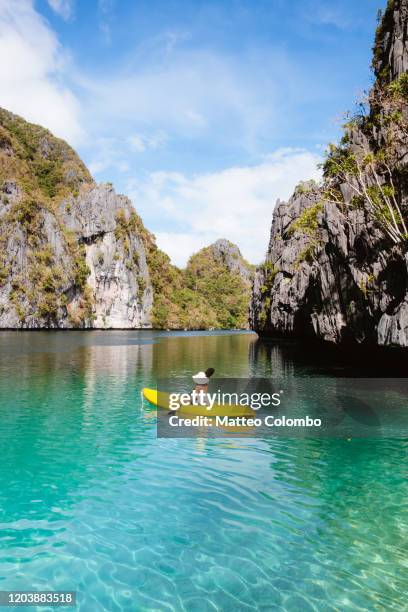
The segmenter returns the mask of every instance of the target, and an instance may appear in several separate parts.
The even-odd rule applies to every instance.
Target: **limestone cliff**
[[[153,291],[146,260],[145,242],[147,233],[127,198],[117,195],[110,185],[96,185],[74,151],[64,142],[54,137],[45,129],[28,123],[5,110],[0,110],[0,328],[70,328],[74,327],[119,328],[150,326]]]
[[[242,257],[237,247],[223,239],[192,257],[184,271],[171,264],[169,257],[157,248],[154,237],[144,226],[128,198],[116,194],[111,184],[97,185],[75,152],[64,142],[56,138],[42,127],[31,124],[5,110],[0,109],[0,328],[23,329],[54,328],[135,328],[196,329],[246,327],[252,275],[252,269]]]
[[[408,192],[408,0],[389,1],[376,33],[373,64],[376,80],[366,102],[346,124],[344,137],[338,146],[330,145],[324,167],[324,178],[320,186],[312,182],[299,185],[288,203],[278,202],[275,209],[266,260],[256,273],[250,310],[250,324],[260,335],[316,338],[337,344],[352,343],[401,347],[408,347],[408,234],[407,230]]]

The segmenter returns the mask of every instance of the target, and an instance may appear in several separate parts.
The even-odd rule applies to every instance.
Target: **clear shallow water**
[[[181,377],[212,364],[220,376],[305,376],[327,372],[327,362],[311,364],[311,358],[284,346],[265,346],[249,334],[171,334],[150,332],[6,333],[0,334],[0,590],[78,590],[79,610],[361,610],[406,609],[408,582],[408,516],[407,441],[402,439],[364,440],[216,439],[156,440],[155,413],[142,407],[138,391],[159,377]],[[342,372],[338,364],[331,372]]]

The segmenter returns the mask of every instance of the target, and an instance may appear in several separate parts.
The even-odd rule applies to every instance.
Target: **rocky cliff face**
[[[384,13],[381,18],[376,34],[373,59],[373,69],[377,78],[390,82],[396,79],[403,73],[408,71],[408,6],[404,0],[389,0]]]
[[[253,278],[253,268],[243,257],[238,247],[229,241],[224,239],[220,239],[199,253],[201,254],[208,253],[214,261],[224,266],[227,271],[238,276],[247,288],[251,287]],[[189,263],[188,267],[192,265],[193,257]]]
[[[146,230],[131,203],[125,196],[117,195],[110,184],[97,185],[73,150],[64,142],[52,136],[47,130],[29,123],[0,108],[0,328],[25,329],[50,328],[135,328],[196,329],[246,327],[252,277],[252,268],[242,257],[237,247],[224,239],[192,256],[185,271],[172,265],[168,256],[158,249],[153,235]]]
[[[287,203],[278,202],[275,209],[266,261],[256,272],[250,311],[250,325],[261,335],[316,338],[337,344],[352,343],[387,346],[408,347],[408,274],[407,269],[408,157],[408,0],[395,0],[389,3],[376,33],[373,66],[377,80],[367,100],[367,110],[358,112],[345,126],[345,134],[339,146],[330,145],[324,168],[323,184],[307,183],[300,185]]]
[[[62,203],[60,209],[62,221],[65,228],[79,238],[84,247],[85,263],[89,270],[87,284],[92,296],[92,326],[98,328],[136,328],[149,327],[151,323],[151,312],[153,300],[153,289],[150,278],[144,241],[144,229],[130,202],[126,197],[116,194],[110,185],[97,185]]]
[[[150,326],[153,291],[148,268],[145,243],[148,234],[127,198],[117,195],[110,185],[96,185],[73,150],[41,127],[32,125],[2,109],[0,115],[0,328],[70,328],[74,327],[115,328],[142,327]]]

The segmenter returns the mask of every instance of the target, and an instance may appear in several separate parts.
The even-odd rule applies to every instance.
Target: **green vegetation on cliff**
[[[70,278],[82,295],[77,308],[72,312],[76,325],[81,326],[91,311],[91,298],[86,286],[86,281],[89,271],[86,265],[84,248],[64,229],[55,213],[59,203],[64,198],[77,195],[81,185],[92,185],[93,181],[85,166],[71,147],[40,126],[29,123],[4,109],[0,109],[0,205],[2,209],[0,220],[0,288],[10,283],[9,299],[23,327],[29,316],[42,320],[48,325],[56,324],[59,312],[66,308],[68,300],[64,289],[70,286]],[[55,249],[57,231],[61,236],[63,253],[57,256]],[[49,243],[49,232],[54,232],[55,240]],[[64,267],[61,262],[65,254],[66,259]],[[15,251],[15,258],[11,255]]]
[[[246,328],[253,269],[242,257],[236,246],[223,239],[193,255],[184,271],[171,264],[170,258],[157,247],[154,236],[147,230],[127,199],[102,186],[98,189],[85,166],[71,147],[42,127],[29,123],[4,109],[0,109],[0,291],[2,304],[3,326],[33,327],[42,326],[92,326],[95,318],[96,273],[103,282],[116,274],[114,283],[124,282],[128,273],[132,278],[133,295],[124,289],[125,308],[134,297],[141,312],[153,290],[150,324],[156,328],[171,329]],[[99,245],[93,260],[87,259],[87,249],[109,231],[113,233],[116,252],[112,255],[112,265],[106,263]],[[95,192],[105,199],[102,207]],[[141,242],[142,252],[134,248]]]
[[[153,291],[152,326],[159,329],[230,329],[247,327],[248,307],[251,291],[253,270],[251,265],[244,260],[236,246],[223,239],[201,250],[190,258],[186,268],[182,270],[173,265],[169,257],[157,247],[154,235],[145,228],[140,217],[134,211],[128,222],[123,215],[118,215],[116,234],[121,234],[125,241],[128,232],[136,232],[142,238],[146,251],[147,262]]]
[[[86,167],[72,148],[64,141],[53,136],[49,131],[42,127],[28,122],[16,115],[0,108],[0,181],[9,180],[17,182],[23,190],[25,196],[29,196],[48,203],[71,194],[77,194],[80,187],[83,183],[94,183]]]
[[[231,251],[231,256],[236,265],[232,267],[217,250],[217,243],[201,250],[190,258],[186,268],[182,271],[171,263],[170,258],[157,247],[153,235],[143,229],[147,253],[149,270],[154,291],[152,322],[153,327],[164,329],[224,329],[247,328],[248,306],[251,292],[252,268],[242,257],[235,245],[223,241]]]
[[[407,168],[405,161],[407,147],[408,121],[407,104],[408,82],[407,73],[403,73],[389,83],[379,77],[371,93],[368,112],[361,111],[345,125],[345,133],[339,145],[330,145],[324,166],[324,199],[344,209],[345,204],[340,185],[347,186],[353,196],[347,206],[364,209],[395,245],[405,244],[408,239],[404,192],[406,188]]]
[[[243,258],[236,246],[226,241],[218,241],[214,245],[204,248],[190,258],[186,268],[183,273],[186,286],[190,291],[199,295],[201,299],[206,305],[206,310],[208,314],[209,326],[227,329],[247,327],[248,307],[252,284],[252,267]],[[209,321],[215,317],[216,324]],[[219,249],[220,243],[223,248]]]
[[[339,143],[329,145],[323,167],[323,179],[316,187],[300,184],[289,201],[275,208],[267,261],[281,272],[268,277],[263,267],[258,268],[250,310],[251,327],[263,335],[300,338],[312,338],[349,346],[353,344],[408,347],[407,282],[408,214],[408,52],[406,36],[408,28],[408,0],[389,0],[384,13],[380,12],[374,47],[373,67],[375,80],[365,99],[359,102],[355,113],[348,115],[344,133]]]

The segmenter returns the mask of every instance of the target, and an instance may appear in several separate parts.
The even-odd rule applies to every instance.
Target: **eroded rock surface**
[[[262,336],[307,337],[338,344],[350,343],[399,347],[408,347],[408,308],[407,235],[402,223],[408,219],[408,169],[407,162],[408,138],[408,0],[389,2],[376,34],[373,65],[377,79],[370,94],[368,114],[354,117],[347,127],[341,146],[332,151],[322,185],[311,183],[301,184],[288,202],[278,202],[275,209],[266,259],[256,272],[250,309],[250,326]],[[349,166],[348,174],[332,172],[338,161]],[[396,217],[395,230],[389,231],[393,213]]]
[[[111,185],[97,185],[75,152],[63,141],[56,138],[42,127],[31,124],[7,111],[0,110],[0,328],[143,328],[151,325],[153,291],[147,263],[146,236],[150,241],[150,248],[155,248],[152,237],[148,234],[127,197],[116,194]]]

